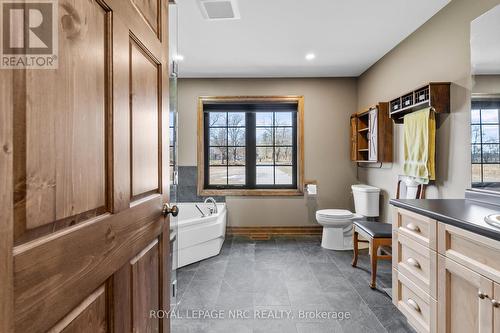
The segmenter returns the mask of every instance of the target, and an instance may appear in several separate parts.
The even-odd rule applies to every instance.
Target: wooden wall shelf
[[[404,115],[420,110],[427,107],[433,107],[436,113],[450,113],[450,82],[432,82],[426,85],[392,100],[389,103],[389,113],[391,118],[397,123],[402,123]]]
[[[393,134],[393,123],[389,116],[388,103],[380,103],[368,109],[351,115],[350,123],[351,129],[351,160],[357,162],[371,163],[392,162],[393,154],[392,150]]]

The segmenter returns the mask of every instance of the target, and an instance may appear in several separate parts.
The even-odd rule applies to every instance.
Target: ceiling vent
[[[206,19],[213,20],[230,20],[239,19],[240,15],[236,0],[199,0],[200,5],[202,14]]]

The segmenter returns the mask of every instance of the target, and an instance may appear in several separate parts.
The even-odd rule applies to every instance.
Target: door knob
[[[500,307],[500,302],[494,299],[491,300],[493,307],[498,308]]]
[[[478,292],[478,297],[481,299],[489,298],[487,297],[489,296],[481,291]]]
[[[163,216],[167,217],[170,213],[173,217],[176,217],[178,215],[179,211],[178,207],[175,205],[170,205],[169,203],[165,203],[163,206],[162,212]]]

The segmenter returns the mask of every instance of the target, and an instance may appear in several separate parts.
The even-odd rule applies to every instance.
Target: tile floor
[[[180,269],[178,273],[178,295],[177,318],[172,319],[172,333],[222,332],[241,333],[251,332],[258,333],[304,333],[343,332],[348,333],[363,332],[414,332],[408,325],[405,319],[392,304],[390,299],[382,290],[372,290],[368,287],[369,273],[369,259],[365,250],[361,252],[357,269],[351,267],[352,251],[331,251],[320,248],[320,237],[277,238],[267,241],[253,241],[246,238],[226,238],[220,255]],[[379,261],[378,288],[391,287],[391,265],[389,261]],[[235,319],[238,312],[246,319]],[[351,318],[339,319],[343,315]],[[306,312],[309,318],[303,318]],[[329,316],[326,320],[320,316]],[[202,316],[207,318],[193,318]]]

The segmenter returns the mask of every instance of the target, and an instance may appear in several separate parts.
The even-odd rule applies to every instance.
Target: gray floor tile
[[[323,305],[328,304],[323,292],[317,282],[313,280],[308,281],[299,282],[295,281],[287,281],[286,283],[291,304],[294,306],[319,305]]]
[[[393,306],[384,306],[382,307],[372,307],[370,308],[375,315],[388,332],[393,333],[416,333],[412,328],[410,328],[405,317]]]
[[[339,323],[337,322],[322,322],[320,323],[297,323],[296,325],[297,333],[332,333],[343,332],[341,327]]]
[[[180,320],[171,320],[171,333],[204,333],[210,330],[210,322],[206,321],[199,321],[186,319]]]
[[[180,269],[178,273],[178,284],[184,287],[180,301],[179,310],[194,309],[223,310],[227,314],[238,309],[252,313],[253,318],[236,320],[231,318],[203,320],[172,319],[172,333],[185,332],[234,332],[299,333],[344,332],[349,333],[364,332],[413,332],[402,315],[392,304],[390,299],[383,292],[370,289],[368,285],[370,277],[370,262],[366,250],[361,251],[357,269],[351,266],[352,251],[330,251],[320,247],[321,238],[316,236],[310,237],[281,237],[266,241],[253,241],[243,237],[227,237],[221,255],[203,261]],[[269,310],[280,309],[292,311],[294,318],[269,320],[253,317],[255,310]],[[380,262],[378,272],[378,284],[380,288],[391,285],[391,262]],[[315,316],[318,312],[323,313],[335,313],[338,317],[334,319],[322,319]],[[313,314],[307,318],[299,317],[305,313]],[[341,320],[342,315],[351,317]]]
[[[324,249],[319,246],[309,246],[307,247],[302,247],[302,252],[307,262],[312,263],[330,263],[332,262],[329,255],[328,250]]]
[[[354,310],[350,311],[350,318],[345,320],[339,321],[339,323],[345,333],[376,333],[385,332],[385,329],[374,314],[368,307],[366,304],[362,303],[359,308]]]
[[[242,308],[253,308],[253,292],[245,292],[238,289],[233,285],[232,281],[223,280],[221,286],[219,294],[216,301],[215,306],[218,309],[225,309],[230,310]]]
[[[294,321],[280,320],[254,320],[254,328],[253,332],[256,333],[295,333],[297,332]],[[312,333],[311,331],[307,333]]]
[[[210,325],[208,332],[211,333],[253,333],[253,320],[229,320],[213,320]]]

